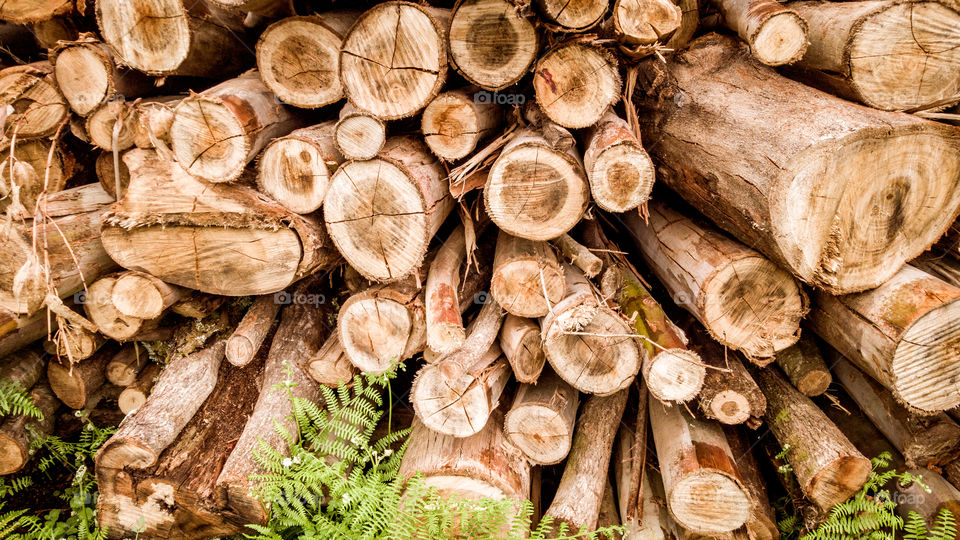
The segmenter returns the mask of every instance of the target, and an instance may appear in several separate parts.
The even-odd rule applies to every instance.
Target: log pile
[[[960,100],[960,8],[947,0],[824,2],[624,0],[457,0],[451,3],[373,2],[365,9],[316,12],[284,0],[10,0],[0,3],[0,128],[0,377],[31,394],[45,418],[1,418],[0,475],[30,467],[30,442],[56,430],[57,409],[120,409],[126,418],[97,454],[98,519],[113,538],[210,538],[238,534],[246,523],[266,524],[270,508],[254,496],[255,447],[285,448],[274,423],[293,429],[288,393],[317,402],[321,387],[350,384],[358,373],[380,374],[403,365],[415,373],[407,398],[416,416],[400,472],[447,493],[515,501],[542,496],[542,513],[577,529],[622,523],[629,538],[778,538],[767,468],[787,462],[795,475],[785,480],[811,528],[864,485],[880,440],[933,488],[934,507],[960,489],[960,427],[948,411],[960,407],[960,134],[953,109]],[[835,381],[852,416],[842,416],[821,397]]]

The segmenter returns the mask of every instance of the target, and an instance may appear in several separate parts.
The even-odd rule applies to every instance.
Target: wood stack
[[[10,0],[0,3],[0,19],[32,28],[42,43],[23,43],[25,32],[0,33],[0,51],[21,51],[35,63],[4,62],[0,74],[0,212],[0,374],[33,395],[45,418],[14,417],[0,422],[0,475],[28,467],[30,438],[53,432],[56,409],[120,408],[128,417],[97,455],[99,521],[112,537],[205,538],[237,534],[246,523],[266,523],[270,505],[253,497],[254,448],[263,444],[285,451],[275,421],[291,429],[289,396],[275,385],[291,380],[295,396],[317,401],[321,385],[350,384],[357,373],[382,373],[405,363],[417,372],[408,396],[417,415],[401,470],[446,493],[521,501],[541,492],[546,514],[575,528],[622,522],[632,537],[777,539],[762,468],[751,451],[751,431],[766,422],[796,475],[786,483],[808,501],[808,527],[865,484],[871,451],[819,398],[835,379],[910,468],[933,468],[960,483],[960,428],[945,411],[960,406],[960,249],[960,130],[950,124],[960,82],[960,10],[945,0],[774,3],[768,0],[687,1],[458,0],[444,7],[400,1],[373,2],[367,9],[301,13],[287,0],[96,0],[90,13],[82,0]],[[542,493],[540,468],[557,464],[556,493]],[[724,24],[713,34],[698,28],[700,13]],[[945,500],[952,496],[937,475],[930,480]]]

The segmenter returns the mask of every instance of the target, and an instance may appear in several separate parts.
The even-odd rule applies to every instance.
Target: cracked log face
[[[408,2],[385,2],[363,13],[345,37],[340,52],[340,78],[350,101],[362,110],[370,112],[385,120],[408,117],[420,110],[438,93],[446,80],[447,64],[447,47],[443,23],[425,8]]]
[[[133,2],[114,0],[99,0],[97,4],[97,12],[103,37],[119,54],[127,65],[147,73],[173,72],[183,63],[189,54],[191,38],[187,16],[181,0],[153,0]]]
[[[338,318],[338,335],[352,363],[364,372],[381,373],[389,368],[394,362],[404,360],[410,339],[413,333],[415,315],[409,306],[393,299],[381,298],[369,294],[361,293],[347,300],[340,311]]]
[[[269,143],[259,159],[257,183],[261,191],[294,212],[302,214],[308,214],[316,210],[322,205],[329,183],[332,170],[344,159],[336,149],[334,143],[334,121],[324,123],[294,131],[290,135],[276,139]]]
[[[518,14],[515,6],[507,0],[461,0],[453,9],[449,38],[451,64],[467,81],[489,90],[499,90],[519,81],[536,58],[538,47],[536,30],[532,22]]]
[[[585,30],[599,23],[609,6],[609,2],[604,0],[538,0],[537,4],[543,17],[550,21],[573,31],[580,31]]]
[[[572,42],[560,46],[545,54],[537,64],[533,81],[537,103],[550,120],[571,129],[588,127],[596,123],[609,107],[619,101],[621,85],[616,59],[603,49],[578,42]]]
[[[74,8],[74,2],[70,0],[6,0],[0,4],[0,19],[20,24],[43,22],[57,16],[69,14]]]
[[[433,153],[439,157],[450,161],[465,158],[475,149],[480,141],[492,134],[503,123],[503,111],[498,105],[491,103],[477,103],[476,87],[468,87],[463,89],[442,93],[429,103],[423,112],[421,125],[425,140]]]
[[[37,63],[0,70],[0,106],[13,108],[6,116],[4,126],[4,137],[10,140],[15,134],[18,139],[29,139],[45,137],[54,134],[60,124],[69,114],[69,109],[65,100],[60,93],[52,77],[48,76],[50,64]]]
[[[651,45],[670,35],[680,27],[681,17],[681,8],[670,0],[617,0],[613,9],[612,15],[614,27],[618,34],[623,36],[623,42],[632,45]]]

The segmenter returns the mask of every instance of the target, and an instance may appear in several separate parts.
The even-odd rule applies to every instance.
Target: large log
[[[799,392],[773,367],[753,371],[755,379],[766,396],[768,404],[766,418],[768,426],[782,447],[789,446],[786,456],[806,498],[825,511],[846,500],[861,488],[868,478],[871,468],[870,462],[823,413],[810,399]]]
[[[741,482],[734,457],[719,424],[693,417],[680,406],[667,406],[651,397],[649,403],[650,421],[664,485],[667,505],[671,515],[682,526],[698,533],[708,535],[722,534],[741,527],[750,516],[750,494]]]
[[[259,190],[292,211],[301,214],[308,214],[317,210],[323,203],[333,171],[344,161],[344,156],[336,149],[334,137],[335,121],[328,121],[316,125],[298,129],[285,136],[275,139],[268,144],[259,158],[258,163],[257,183]]]
[[[236,179],[247,165],[273,138],[284,135],[303,125],[302,117],[289,108],[277,102],[274,95],[262,81],[257,71],[249,71],[239,77],[227,80],[201,93],[184,99],[176,106],[170,130],[171,147],[174,155],[184,169],[190,173],[212,182],[224,182]]]
[[[593,199],[602,209],[612,212],[625,212],[644,204],[648,199],[654,183],[655,175],[653,163],[627,122],[616,114],[612,109],[608,109],[587,133],[583,159]]]
[[[810,328],[862,370],[885,386],[904,404],[915,411],[928,414],[952,408],[960,404],[960,394],[956,390],[956,380],[960,373],[960,365],[956,361],[956,348],[960,340],[960,325],[953,323],[960,312],[960,289],[908,265],[880,287],[866,292],[840,296],[816,293],[809,319]]]
[[[332,177],[324,203],[324,218],[331,238],[346,260],[366,278],[377,281],[395,281],[413,272],[422,263],[430,241],[454,206],[447,185],[445,168],[429,152],[423,143],[410,136],[390,138],[377,158],[366,161],[351,161],[342,165]]]
[[[54,134],[69,115],[69,107],[57,88],[56,83],[52,75],[53,67],[50,63],[45,61],[3,69],[0,73],[0,106],[12,108],[4,118],[3,133],[5,139],[27,139],[42,138]]]
[[[878,111],[854,105],[785,78],[750,58],[733,39],[710,34],[681,54],[664,81],[649,93],[634,94],[648,139],[659,141],[651,149],[659,162],[658,177],[726,230],[810,284],[837,294],[874,288],[893,276],[904,262],[920,254],[942,234],[960,211],[960,152],[960,134],[952,127],[902,114]],[[657,75],[652,63],[646,65],[642,75],[652,81]],[[860,163],[871,163],[878,174],[866,174]]]
[[[736,32],[750,47],[750,53],[765,65],[776,66],[797,62],[803,57],[808,45],[808,29],[806,21],[796,12],[772,0],[716,0],[716,4],[720,11],[727,26]]]
[[[345,35],[340,51],[340,76],[347,98],[360,109],[370,112],[385,120],[408,117],[421,110],[439,92],[446,80],[447,70],[447,45],[446,36],[450,18],[449,10],[399,1],[391,1],[377,5],[363,13]]]
[[[131,101],[153,86],[151,79],[139,72],[119,65],[109,47],[91,34],[83,34],[78,40],[70,42],[61,42],[52,53],[51,60],[53,64],[57,85],[73,112],[84,117],[105,101],[118,96]]]
[[[648,265],[673,296],[674,301],[697,318],[718,342],[738,350],[761,363],[769,363],[777,352],[795,343],[800,335],[799,323],[807,311],[807,297],[793,277],[757,252],[725,235],[707,223],[690,219],[662,203],[654,202],[649,205],[649,220],[645,222],[638,214],[630,213],[624,216],[635,243]]]
[[[487,90],[496,91],[517,83],[527,71],[535,59],[538,51],[538,35],[533,22],[519,13],[515,5],[508,0],[458,0],[453,7],[449,32],[450,65],[469,82]]]
[[[60,404],[47,384],[41,380],[28,393],[36,408],[40,411],[42,418],[23,415],[6,418],[0,425],[0,476],[16,473],[25,467],[35,451],[34,444],[37,440],[51,434],[54,428],[56,410]]]
[[[6,355],[0,355],[0,380],[18,386],[24,390],[31,390],[44,373],[45,362],[37,350],[27,349]]]
[[[604,49],[579,40],[574,40],[553,48],[538,61],[534,73],[533,85],[537,103],[549,119],[566,128],[585,128],[598,122],[610,106],[614,105],[620,98],[621,84],[616,58]]]
[[[809,334],[804,334],[797,343],[777,353],[776,361],[793,385],[802,393],[811,397],[823,394],[829,387],[832,381],[830,371],[825,362],[815,339]]]
[[[74,10],[74,0],[11,0],[0,5],[0,19],[19,24],[37,23],[49,20],[55,17],[71,14]]]
[[[224,184],[209,184],[188,174],[174,161],[161,158],[156,152],[136,149],[124,154],[124,160],[131,172],[131,181],[125,196],[105,217],[102,229],[103,244],[110,256],[127,268],[145,272],[173,284],[209,293],[235,296],[267,294],[279,291],[312,272],[329,268],[339,260],[320,223],[311,218],[296,215],[247,187]]]
[[[804,78],[822,87],[875,108],[889,110],[922,109],[941,100],[954,98],[960,90],[960,83],[954,75],[960,63],[960,38],[950,30],[960,24],[960,10],[955,3],[930,0],[907,2],[873,0],[856,4],[820,2],[793,2],[786,5],[807,21],[811,29],[809,49],[797,66],[804,68]]]
[[[571,447],[579,402],[577,390],[558,377],[555,373],[549,371],[540,376],[535,384],[522,384],[517,390],[510,408],[505,417],[504,428],[506,438],[524,453],[528,460],[536,464],[547,465],[558,463],[568,456]]]
[[[563,270],[554,251],[548,243],[514,236],[501,230],[498,236],[490,286],[490,294],[504,309],[513,315],[521,317],[542,317],[550,311],[551,307],[560,301],[564,295],[564,277]]]
[[[249,61],[248,49],[243,42],[244,31],[241,14],[222,9],[205,0],[154,0],[150,2],[130,2],[126,0],[96,0],[96,16],[101,35],[126,65],[148,74],[157,76],[180,75],[212,77],[234,73]]]

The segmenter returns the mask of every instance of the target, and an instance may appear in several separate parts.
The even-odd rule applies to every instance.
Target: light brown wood
[[[243,35],[242,14],[222,9],[205,0],[186,1],[180,0],[154,0],[147,3],[122,0],[96,0],[96,16],[101,35],[117,54],[125,65],[148,74],[157,76],[178,75],[211,77],[234,73],[249,62],[248,50],[238,37]]]
[[[727,26],[736,32],[749,45],[752,55],[765,65],[776,66],[795,63],[804,57],[808,43],[808,30],[806,20],[796,12],[774,1],[768,0],[717,0],[716,4]]]
[[[666,47],[677,51],[686,47],[698,30],[700,24],[699,9],[700,0],[679,0],[677,3],[681,10],[680,26],[666,42]]]
[[[377,158],[367,161],[351,161],[342,165],[332,177],[324,203],[324,219],[331,238],[348,263],[367,278],[376,281],[395,281],[413,272],[422,263],[430,241],[453,207],[453,200],[449,194],[444,167],[429,152],[423,143],[410,136],[390,138]]]
[[[209,184],[187,174],[176,162],[160,157],[157,152],[135,149],[125,154],[124,160],[131,172],[131,181],[124,199],[113,207],[102,228],[104,246],[111,257],[127,268],[148,273],[169,283],[213,294],[224,294],[233,296],[268,294],[280,291],[302,277],[333,266],[339,260],[318,220],[292,213],[248,187],[226,184]]]
[[[245,12],[254,13],[261,16],[274,18],[279,17],[286,17],[295,13],[293,0],[212,0],[214,4],[218,4],[228,9],[241,10]]]
[[[695,418],[679,406],[666,406],[652,397],[649,402],[650,420],[664,486],[667,506],[673,519],[685,528],[703,535],[716,535],[732,531],[742,526],[750,516],[750,494],[743,485],[728,443],[718,423]]]
[[[337,148],[347,159],[362,160],[372,159],[382,150],[386,141],[386,125],[384,121],[372,113],[362,111],[355,106],[348,102],[341,109],[335,129],[335,143]]]
[[[766,419],[768,426],[781,446],[790,445],[786,456],[806,498],[825,511],[846,500],[862,487],[869,475],[871,468],[870,462],[823,413],[810,399],[799,392],[773,367],[753,371],[756,381],[765,395],[768,403]]]
[[[278,98],[288,105],[304,108],[316,108],[334,103],[342,98],[344,94],[339,75],[339,62],[340,46],[348,28],[355,20],[359,13],[350,11],[333,11],[317,16],[285,17],[273,23],[261,34],[256,46],[257,66],[263,81]]]
[[[38,438],[49,435],[53,432],[55,421],[55,413],[60,404],[48,385],[41,381],[29,391],[29,396],[43,417],[39,419],[26,416],[17,416],[6,418],[0,425],[0,476],[17,473],[27,465],[35,451],[32,445]]]
[[[823,394],[829,387],[832,381],[832,377],[815,339],[808,334],[804,334],[796,344],[777,353],[776,361],[793,385],[802,393],[811,397]]]
[[[645,222],[637,214],[631,213],[623,216],[644,259],[673,297],[674,302],[695,316],[720,343],[741,351],[752,359],[757,358],[761,364],[771,362],[777,352],[795,343],[800,335],[799,323],[808,310],[808,299],[793,277],[757,252],[725,235],[706,222],[689,219],[662,203],[652,202],[649,206],[649,221]]]
[[[222,296],[209,295],[195,291],[189,291],[178,303],[171,307],[171,312],[175,313],[182,316],[194,319],[203,319],[209,316],[225,302],[226,298]]]
[[[533,22],[519,12],[514,4],[507,0],[458,0],[453,7],[449,32],[450,65],[469,82],[487,90],[496,91],[517,83],[527,71],[535,59],[538,51],[538,35]]]
[[[48,335],[48,329],[51,334],[57,331],[58,325],[56,317],[49,321],[49,329],[46,311],[38,311],[30,315],[17,314],[0,307],[0,358],[5,357],[22,349]]]
[[[534,73],[533,84],[537,103],[549,119],[566,128],[585,128],[600,121],[607,109],[620,99],[621,83],[616,58],[604,49],[575,40],[560,45],[547,52],[537,63]],[[603,5],[607,2],[596,2]]]
[[[668,38],[680,27],[681,17],[681,9],[677,4],[669,0],[617,0],[614,4],[611,15],[615,31],[621,42],[629,46],[642,46],[651,45],[657,42],[663,42]]]
[[[340,342],[338,333],[334,330],[326,339],[321,347],[309,360],[307,364],[308,374],[318,383],[335,388],[341,385],[351,386],[355,377],[360,371],[352,364]]]
[[[43,139],[19,140],[14,145],[6,144],[0,155],[0,210],[17,219],[28,219],[33,217],[38,199],[43,192],[50,194],[63,190],[67,181],[72,174],[71,157],[58,145],[55,149],[50,141]],[[47,167],[48,159],[51,166]]]
[[[461,266],[466,258],[466,240],[464,227],[461,223],[448,237],[439,248],[429,267],[424,291],[426,335],[427,347],[432,351],[441,355],[452,353],[462,346],[466,337],[466,332],[459,307],[461,303],[458,294],[461,272]]]
[[[69,107],[57,88],[56,83],[51,73],[54,67],[48,62],[36,62],[36,63],[6,68],[0,71],[0,106],[14,108],[4,117],[3,134],[5,139],[29,139],[46,137],[54,134],[69,115]]]
[[[524,453],[527,459],[536,464],[547,465],[558,463],[566,458],[571,448],[579,401],[578,391],[561,379],[551,371],[542,374],[535,384],[523,384],[518,387],[511,406],[505,417],[504,426],[506,438]]]
[[[522,383],[536,383],[545,365],[546,357],[541,345],[541,337],[540,328],[536,321],[507,313],[501,330],[498,343],[504,355],[509,361],[515,378]]]
[[[811,329],[866,373],[892,391],[898,400],[916,412],[931,414],[960,405],[960,397],[955,382],[960,366],[955,360],[956,347],[960,340],[960,327],[953,323],[960,308],[960,289],[907,264],[892,279],[875,289],[861,293],[839,296],[816,293],[809,319]]]
[[[124,345],[115,355],[108,360],[105,367],[104,374],[107,381],[114,385],[126,387],[135,383],[139,374],[149,361],[147,351],[136,343]]]
[[[176,106],[170,132],[173,154],[187,172],[212,182],[224,182],[235,180],[247,165],[271,139],[288,134],[302,125],[301,117],[277,101],[272,93],[262,81],[257,71],[250,71],[236,78],[227,80],[199,94],[184,99]]]
[[[145,319],[155,319],[160,317],[165,310],[180,300],[184,293],[182,288],[168,284],[153,276],[145,273],[128,271],[121,274],[117,279],[112,292],[112,303],[123,316]]]
[[[83,409],[89,397],[103,385],[105,381],[104,373],[108,362],[116,352],[116,348],[107,347],[89,359],[73,364],[67,363],[65,365],[52,358],[47,367],[47,379],[51,388],[58,398],[67,406],[74,409]]]
[[[119,151],[124,151],[134,146],[137,116],[135,107],[121,98],[104,101],[86,116],[85,130],[88,138],[93,145],[104,150],[112,151],[115,147]]]
[[[161,371],[160,367],[156,364],[151,363],[140,372],[133,384],[129,385],[121,391],[117,399],[118,408],[125,414],[129,415],[144,405],[150,393],[156,382]]]
[[[330,121],[296,130],[287,135],[273,140],[265,148],[258,161],[257,183],[259,190],[292,211],[301,214],[308,214],[317,210],[323,203],[332,174],[344,159],[335,145],[334,135],[335,121]]]
[[[118,65],[109,47],[91,34],[82,34],[78,40],[70,42],[61,42],[52,53],[51,59],[58,88],[75,114],[86,116],[100,105],[116,96],[131,101],[153,87],[152,80],[138,71],[124,68]]]
[[[70,363],[79,362],[89,358],[106,344],[107,340],[103,335],[67,321],[61,321],[57,333],[43,343],[44,350],[49,354],[54,355],[63,361]]]
[[[771,501],[762,472],[753,452],[753,448],[742,429],[734,427],[724,427],[724,433],[731,450],[731,454],[735,459],[741,482],[746,489],[750,497],[750,515],[744,525],[746,537],[752,540],[779,540],[780,534],[777,524],[777,517],[771,505]]]
[[[504,109],[494,101],[489,92],[484,92],[473,86],[444,92],[435,97],[425,108],[421,117],[421,131],[430,150],[441,159],[452,161],[464,158],[473,153],[481,141],[493,135],[504,122]]]
[[[670,81],[649,96],[639,91],[634,96],[641,117],[650,117],[642,126],[659,126],[648,134],[659,142],[650,149],[659,160],[658,177],[726,230],[806,282],[837,295],[872,288],[891,278],[903,263],[924,251],[954,220],[960,205],[960,192],[955,186],[960,176],[960,136],[953,128],[918,118],[859,107],[784,78],[743,54],[742,47],[728,37],[712,35],[699,39],[671,69]],[[657,75],[643,70],[650,81]],[[875,168],[880,174],[864,173]]]
[[[808,78],[822,87],[879,109],[896,110],[923,108],[940,100],[955,97],[960,89],[960,82],[952,75],[960,64],[959,42],[955,33],[947,29],[960,24],[960,10],[955,3],[934,1],[906,2],[875,0],[859,4],[807,2],[794,2],[787,5],[807,21],[811,29],[809,50],[798,65],[808,70]]]
[[[611,461],[613,470],[620,523],[626,528],[623,538],[651,540],[651,536],[641,536],[641,526],[650,526],[648,520],[654,521],[656,517],[647,515],[646,509],[649,505],[649,480],[644,472],[648,450],[647,435],[648,431],[647,390],[642,379],[637,386],[639,400],[629,396],[623,419],[620,423],[615,447]]]
[[[544,351],[550,364],[560,377],[579,390],[588,393],[603,395],[610,395],[629,386],[640,370],[642,358],[639,345],[626,321],[595,296],[590,284],[579,270],[564,264],[566,288],[565,296],[541,321]]]
[[[45,362],[38,350],[27,349],[0,356],[0,379],[19,386],[22,390],[29,390],[38,382],[45,371]]]
[[[599,275],[603,267],[603,261],[595,255],[586,247],[575,240],[568,234],[563,234],[552,242],[560,251],[566,261],[580,269],[587,277],[592,279]]]
[[[583,160],[590,186],[593,201],[603,209],[612,212],[625,212],[644,204],[649,198],[655,179],[655,169],[648,155],[626,121],[609,108],[587,132]]]
[[[377,5],[363,13],[345,35],[340,51],[340,76],[347,98],[360,109],[386,120],[408,117],[423,109],[445,84],[447,72],[447,29],[450,23],[450,11],[401,1],[391,1]]]
[[[140,100],[134,104],[135,120],[133,135],[134,142],[138,148],[147,149],[159,149],[166,151],[171,147],[170,130],[174,117],[175,108],[182,100],[183,96],[176,95]]]
[[[230,363],[237,366],[244,366],[251,362],[259,350],[273,325],[280,308],[280,304],[276,295],[264,295],[256,298],[226,343],[225,356]]]
[[[115,166],[114,153],[110,151],[102,150],[98,156],[94,165],[96,175],[103,191],[112,198],[117,199],[122,197],[125,192],[130,180],[130,173],[122,159],[122,155],[118,155],[116,164],[119,164],[119,176]],[[117,197],[118,187],[120,196]]]
[[[556,25],[561,26],[564,31],[581,32],[589,29],[599,23],[609,8],[609,2],[601,0],[574,0],[570,2],[565,2],[561,0],[537,0],[536,4],[539,10],[539,14],[547,21]]]
[[[90,284],[85,291],[83,297],[83,306],[85,314],[97,327],[99,332],[112,339],[122,342],[135,340],[141,332],[150,330],[153,325],[147,323],[141,318],[127,316],[118,311],[113,301],[113,292],[120,274],[112,274],[103,277]]]
[[[504,309],[513,315],[521,317],[540,317],[546,315],[552,306],[559,302],[564,296],[564,279],[563,270],[553,249],[546,242],[530,240],[512,235],[501,230],[498,236],[489,293]]]
[[[20,24],[41,22],[58,16],[71,14],[74,10],[74,2],[70,0],[11,0],[0,6],[0,19]]]

